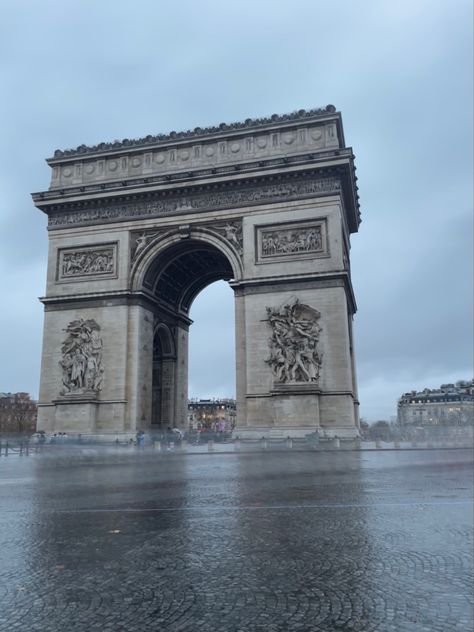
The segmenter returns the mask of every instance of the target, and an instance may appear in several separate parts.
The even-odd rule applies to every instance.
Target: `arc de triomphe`
[[[195,297],[207,285],[219,279],[227,280],[234,289],[237,392],[237,436],[301,436],[322,428],[328,435],[353,436],[358,433],[358,407],[351,321],[356,309],[349,266],[350,234],[357,231],[360,221],[353,152],[345,145],[341,116],[332,105],[326,108],[194,130],[56,152],[48,161],[53,173],[49,190],[32,195],[36,206],[48,215],[49,255],[41,377],[38,430],[89,433],[128,433],[165,426],[185,426],[187,415],[187,383],[189,311]]]

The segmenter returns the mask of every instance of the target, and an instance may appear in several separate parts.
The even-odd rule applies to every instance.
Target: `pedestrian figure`
[[[46,441],[46,437],[44,431],[40,431],[38,442],[39,451],[41,452],[43,451],[43,447]]]
[[[169,450],[173,448],[174,448],[174,434],[171,428],[171,427],[168,426],[166,432],[166,439],[167,449]]]
[[[138,449],[143,449],[145,444],[145,434],[143,431],[139,431],[136,436],[137,436],[137,446],[140,448]]]
[[[175,444],[176,442],[176,447],[179,449],[181,446],[182,441],[183,437],[181,430],[176,427],[174,427],[172,433]]]

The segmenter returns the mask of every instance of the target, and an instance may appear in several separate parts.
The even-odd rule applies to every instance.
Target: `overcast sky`
[[[342,112],[347,144],[355,149],[363,221],[359,233],[352,236],[352,275],[359,308],[355,321],[356,353],[362,416],[371,420],[396,415],[396,400],[402,392],[472,377],[472,0],[338,0],[258,0],[220,1],[98,0],[4,0],[0,3],[1,117],[0,154],[0,262],[2,290],[0,317],[0,391],[27,391],[38,394],[43,312],[37,298],[45,292],[47,244],[46,217],[31,204],[30,193],[48,188],[50,173],[44,161],[55,149],[190,128],[333,104]],[[234,395],[232,290],[222,282],[209,287],[196,300],[192,312],[190,396]]]

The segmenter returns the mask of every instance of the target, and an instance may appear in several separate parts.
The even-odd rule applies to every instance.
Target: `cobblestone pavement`
[[[90,459],[82,458],[9,457],[0,459],[0,631],[103,632],[165,631],[180,632],[378,631],[382,632],[471,631],[473,623],[473,577],[472,452],[466,450],[425,452],[345,453],[158,455],[127,458]]]

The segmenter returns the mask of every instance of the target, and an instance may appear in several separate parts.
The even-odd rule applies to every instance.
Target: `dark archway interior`
[[[182,313],[188,314],[193,301],[200,291],[210,284],[218,280],[229,280],[233,278],[233,270],[226,256],[214,246],[195,240],[186,239],[157,256],[147,271],[144,281],[145,287],[153,293],[156,298],[166,303]]]
[[[187,338],[190,321],[189,312],[194,299],[205,288],[216,281],[222,280],[229,281],[234,277],[234,272],[231,264],[225,254],[213,245],[192,238],[185,238],[156,256],[149,266],[144,279],[144,289],[155,298],[154,317],[159,324],[155,330],[153,344],[152,377],[151,428],[160,429],[175,425],[185,426],[187,410],[187,385],[182,382],[187,379],[187,355]]]
[[[173,379],[176,356],[176,352],[172,332],[166,324],[160,324],[154,333],[153,346],[152,389],[152,412],[151,425],[156,428],[161,426],[164,420],[169,424],[172,418],[173,403],[172,405],[174,383]]]

